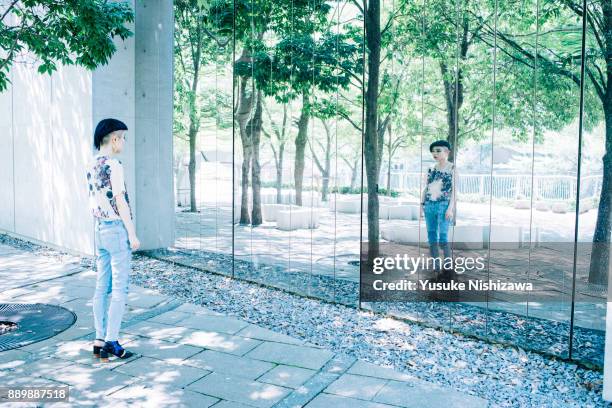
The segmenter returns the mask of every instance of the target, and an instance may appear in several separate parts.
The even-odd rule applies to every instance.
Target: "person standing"
[[[133,353],[123,348],[118,341],[118,337],[127,299],[132,252],[140,247],[140,243],[136,235],[122,164],[116,156],[123,151],[126,139],[127,126],[122,121],[115,119],[103,119],[97,125],[94,134],[94,147],[98,152],[87,167],[87,179],[89,195],[89,203],[95,222],[97,280],[93,298],[93,312],[96,335],[93,347],[94,357],[98,357],[107,362],[110,354],[123,359],[131,357]]]
[[[448,242],[448,227],[454,217],[455,203],[455,182],[456,174],[453,163],[447,160],[452,146],[445,140],[439,140],[432,143],[429,148],[435,163],[427,172],[426,183],[421,196],[421,204],[426,224],[430,255],[434,260],[439,259],[439,250],[438,246],[442,248],[445,258],[437,261],[439,268],[443,270],[442,279],[449,279],[454,275],[452,268],[444,268],[444,263],[452,262],[451,252]]]

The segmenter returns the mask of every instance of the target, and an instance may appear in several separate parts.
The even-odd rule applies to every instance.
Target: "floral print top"
[[[116,199],[119,194],[123,194],[130,210],[130,218],[132,218],[132,213],[126,186],[124,179],[123,167],[120,160],[104,155],[97,155],[87,168],[87,177],[90,206],[93,216],[100,219],[109,220],[121,219],[120,217]]]
[[[453,168],[453,163],[448,162],[444,169],[437,169],[434,165],[428,169],[427,178],[427,183],[425,197],[425,202],[430,201],[434,202],[441,201],[450,201],[452,190]]]

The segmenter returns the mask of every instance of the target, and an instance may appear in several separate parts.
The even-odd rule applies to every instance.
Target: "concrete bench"
[[[385,204],[379,204],[379,219],[388,220],[389,218],[389,208],[392,206]]]
[[[494,225],[490,226],[484,226],[483,231],[483,242],[491,248],[494,249],[517,249],[521,246],[523,238],[523,232],[521,226],[505,225]]]
[[[535,206],[537,211],[549,211],[550,209],[550,203],[543,201],[538,201]]]
[[[301,208],[288,210],[278,211],[277,216],[277,228],[281,230],[288,231],[299,229],[311,229],[318,228],[319,224],[319,211],[307,208]]]
[[[389,206],[387,212],[388,210],[388,219],[418,220],[419,214],[419,209],[417,205],[411,204],[405,204],[403,205],[397,205]]]
[[[514,208],[517,209],[530,209],[531,207],[531,202],[528,200],[520,199],[522,200],[516,200],[514,203]]]
[[[580,214],[585,213],[592,209],[593,209],[593,204],[592,200],[587,199],[583,199],[579,201],[579,212]]]
[[[340,198],[335,201],[335,208],[337,212],[345,213],[358,214],[361,212],[361,201],[357,195],[357,199],[349,198]]]
[[[420,244],[426,247],[428,246],[426,225],[422,224],[421,225],[401,226],[388,226],[381,229],[381,237],[386,240],[392,242],[403,244],[416,245]]]
[[[303,207],[293,205],[281,204],[262,204],[262,217],[265,222],[276,222],[278,218],[278,212],[283,211],[287,211],[291,210],[302,209]]]
[[[480,225],[458,225],[449,227],[448,236],[449,242],[453,242],[454,247],[458,249],[482,249],[484,246],[484,226]]]
[[[521,227],[508,225],[493,225],[492,227],[481,225],[458,225],[449,227],[448,235],[448,239],[454,248],[459,249],[482,249],[490,245],[495,249],[516,249],[521,246],[523,239],[523,231]],[[422,222],[420,225],[400,226],[388,226],[381,229],[381,237],[388,241],[405,244],[428,246],[426,225]],[[491,232],[489,237],[489,228]]]
[[[564,202],[557,202],[553,203],[551,208],[553,213],[562,214],[564,214],[568,212],[569,208],[568,204]]]

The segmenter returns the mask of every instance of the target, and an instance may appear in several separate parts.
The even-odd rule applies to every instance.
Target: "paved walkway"
[[[61,260],[34,254],[0,244],[0,303],[47,303],[60,305],[73,311],[77,316],[77,322],[65,331],[47,340],[0,353],[0,386],[69,385],[71,402],[44,406],[63,406],[84,405],[122,407],[186,406],[223,408],[258,407],[361,408],[416,407],[422,408],[447,406],[476,408],[488,406],[485,400],[419,380],[411,376],[335,353],[302,341],[196,305],[182,303],[145,288],[132,285],[120,341],[137,355],[127,360],[113,360],[104,364],[93,360],[91,355],[92,323],[91,298],[95,281],[95,271],[80,266],[78,258],[65,257]],[[38,406],[33,403],[21,403],[14,406]]]

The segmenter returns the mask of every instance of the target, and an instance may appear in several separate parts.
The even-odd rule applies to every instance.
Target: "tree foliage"
[[[27,52],[36,57],[39,63],[37,68],[40,73],[53,73],[57,68],[57,64],[82,66],[88,69],[93,69],[102,64],[106,64],[116,50],[113,40],[114,36],[125,40],[133,34],[125,25],[133,22],[134,15],[129,5],[123,2],[109,2],[102,0],[67,0],[63,1],[45,0],[10,0],[0,7],[0,48],[2,52],[0,59],[0,91],[5,90],[9,84],[8,73],[13,64],[20,61],[19,56]]]

